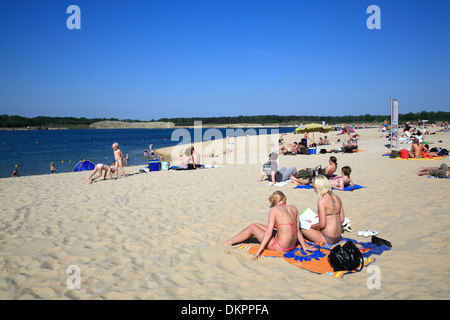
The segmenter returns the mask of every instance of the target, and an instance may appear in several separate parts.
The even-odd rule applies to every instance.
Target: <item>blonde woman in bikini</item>
[[[310,230],[301,229],[303,236],[313,242],[322,242],[332,244],[339,242],[341,238],[342,229],[341,225],[345,218],[345,216],[341,199],[333,193],[331,185],[328,179],[322,175],[317,175],[313,180],[313,186],[319,197],[317,204],[319,221],[317,224],[312,225]]]
[[[249,226],[232,238],[224,243],[229,246],[242,242],[255,236],[260,243],[260,246],[253,260],[257,259],[265,249],[277,251],[283,251],[287,252],[295,249],[298,241],[304,250],[314,251],[316,248],[306,248],[306,246],[298,225],[299,221],[299,215],[298,210],[294,206],[286,204],[286,197],[282,192],[276,191],[269,198],[271,209],[269,213],[267,226],[257,223],[250,224]]]

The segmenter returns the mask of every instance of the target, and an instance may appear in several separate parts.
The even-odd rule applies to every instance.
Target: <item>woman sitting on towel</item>
[[[328,165],[324,170],[324,174],[328,177],[329,177],[336,172],[337,168],[337,158],[334,156],[330,156],[329,160],[329,164]]]
[[[297,209],[292,205],[286,205],[286,197],[282,192],[276,191],[270,196],[269,201],[271,205],[271,209],[269,213],[267,226],[257,223],[250,224],[249,226],[232,238],[228,240],[225,244],[231,246],[235,244],[240,243],[255,236],[260,243],[260,246],[253,260],[257,259],[265,249],[277,251],[283,251],[287,252],[295,249],[298,241],[304,250],[314,251],[314,248],[306,248],[304,240],[299,228],[299,214]]]
[[[331,185],[328,179],[324,175],[319,175],[313,178],[313,186],[319,197],[317,204],[319,221],[317,224],[312,225],[309,230],[301,229],[303,236],[313,242],[322,242],[332,244],[339,242],[341,239],[342,230],[341,225],[344,221],[345,217],[342,203],[340,198],[333,193]]]

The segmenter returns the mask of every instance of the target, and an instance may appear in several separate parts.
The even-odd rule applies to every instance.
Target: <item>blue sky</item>
[[[399,112],[450,111],[450,0],[145,0],[97,1],[78,0],[30,1],[18,0],[0,2],[0,114],[18,115],[32,117],[41,115],[50,116],[96,117],[145,120],[175,117],[261,115],[269,114],[290,115],[332,115],[389,114],[389,97],[399,98]],[[71,15],[65,12],[72,3],[81,8],[81,30],[69,30],[65,22]],[[369,5],[378,5],[381,11],[381,30],[368,30],[366,21],[370,16],[366,11]]]

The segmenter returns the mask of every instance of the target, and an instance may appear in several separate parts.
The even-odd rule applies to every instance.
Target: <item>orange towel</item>
[[[328,274],[341,279],[346,273],[353,273],[356,271],[341,271],[335,272],[327,260],[331,249],[324,248],[319,250],[304,252],[299,244],[293,251],[285,252],[268,250],[264,250],[261,255],[267,257],[282,258],[288,262],[300,268],[319,274]],[[256,243],[245,243],[235,246],[235,249],[250,254],[255,255],[260,245]],[[375,261],[373,258],[364,258],[364,267]],[[363,252],[370,250],[362,247],[357,243],[358,248]],[[330,245],[322,244],[328,246]]]

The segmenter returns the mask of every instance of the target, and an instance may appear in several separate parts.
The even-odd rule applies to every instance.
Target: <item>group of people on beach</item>
[[[308,144],[308,140],[311,140],[308,135],[308,132],[305,132],[304,136],[300,141],[291,143],[285,147],[282,143],[284,140],[281,135],[279,139],[280,147],[278,151],[279,154],[289,155],[289,154],[293,155],[300,154],[309,154],[309,148],[320,146],[329,145],[330,143],[328,136],[320,137],[318,143],[312,142]]]
[[[333,191],[333,187],[342,190],[345,186],[354,184],[350,177],[351,170],[349,166],[342,167],[342,177],[335,178],[334,174],[337,170],[337,159],[334,155],[329,158],[329,163],[319,174],[315,174],[313,168],[307,168],[297,171],[295,167],[278,169],[277,159],[278,155],[275,151],[269,155],[269,161],[265,163],[258,181],[261,182],[264,176],[271,182],[290,180],[295,185],[309,184],[313,187],[319,198],[317,204],[318,223],[312,225],[310,229],[302,229],[299,223],[299,212],[295,206],[287,204],[286,196],[280,191],[274,192],[269,198],[271,209],[269,213],[267,225],[253,223],[224,243],[230,246],[254,237],[260,242],[260,246],[253,260],[257,259],[265,249],[285,252],[294,250],[299,242],[303,250],[314,251],[314,247],[306,247],[305,239],[315,242],[334,244],[341,240],[342,226],[345,220],[345,215],[341,199]],[[298,177],[307,172],[311,173],[311,178]]]
[[[283,182],[288,180],[295,185],[308,185],[312,186],[312,179],[317,174],[322,174],[330,181],[332,188],[343,190],[345,187],[354,186],[355,184],[350,176],[352,169],[348,166],[342,167],[341,172],[342,176],[338,177],[334,174],[337,170],[337,159],[334,155],[329,157],[328,165],[323,170],[321,166],[314,168],[304,168],[298,171],[295,166],[288,169],[285,167],[278,169],[278,153],[272,152],[269,156],[269,160],[263,166],[258,182],[261,182],[265,176],[267,176],[267,180],[273,184]]]
[[[259,241],[260,245],[253,260],[257,259],[265,249],[286,252],[294,250],[299,243],[303,250],[316,250],[305,246],[305,239],[315,242],[334,244],[340,242],[345,215],[341,199],[333,193],[333,188],[342,190],[347,186],[355,185],[350,177],[351,169],[348,165],[341,168],[342,176],[337,178],[334,174],[337,169],[337,159],[334,155],[329,158],[329,163],[323,170],[319,167],[314,168],[304,168],[298,171],[295,167],[278,169],[277,159],[279,154],[299,154],[299,148],[305,148],[306,144],[302,140],[302,143],[295,143],[270,154],[269,159],[263,166],[260,177],[257,181],[261,182],[265,175],[272,184],[289,180],[295,185],[309,185],[313,187],[318,196],[317,206],[318,223],[312,225],[310,229],[302,229],[299,223],[299,212],[295,206],[287,204],[286,196],[280,191],[274,192],[269,198],[270,208],[267,225],[256,223],[252,223],[236,235],[224,243],[229,246],[243,242],[254,237]],[[410,157],[420,158],[425,154],[436,156],[440,155],[441,150],[431,151],[428,146],[421,141],[417,137],[413,137],[412,147],[410,153]],[[444,163],[439,167],[422,167],[416,172],[418,176],[429,175],[440,178],[450,178],[450,167]],[[278,143],[282,144],[283,140],[281,135]],[[384,127],[389,126],[386,120]]]
[[[444,156],[448,155],[448,150],[444,148],[430,148],[429,144],[424,142],[423,138],[414,136],[411,138],[412,142],[410,150],[408,152],[408,157],[411,158],[430,158]]]

